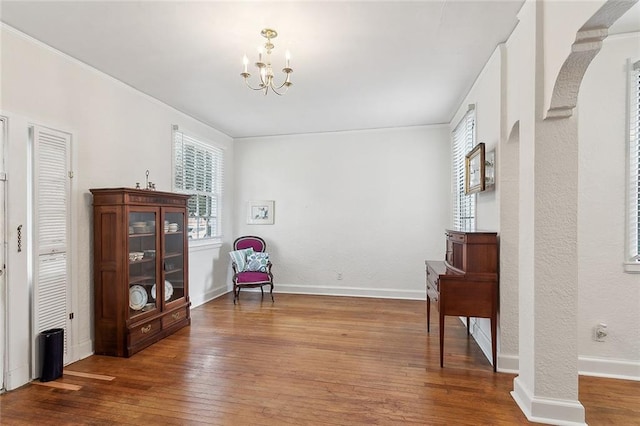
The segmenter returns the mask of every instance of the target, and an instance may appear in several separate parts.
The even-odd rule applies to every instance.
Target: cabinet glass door
[[[186,231],[184,228],[185,216],[183,211],[177,211],[165,210],[163,234],[164,236],[164,263],[163,263],[165,279],[164,286],[164,300],[166,304],[185,297],[185,239]]]
[[[129,303],[129,318],[157,309],[160,305],[156,299],[157,291],[156,284],[157,280],[156,253],[157,229],[156,222],[158,215],[156,211],[137,211],[129,213],[128,221],[129,273],[129,289],[128,293]]]

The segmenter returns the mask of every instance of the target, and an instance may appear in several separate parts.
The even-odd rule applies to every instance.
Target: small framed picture
[[[263,224],[267,225],[274,224],[274,200],[264,200],[262,201],[249,201],[247,209],[247,224]]]
[[[465,194],[470,194],[483,191],[485,190],[485,143],[479,143],[466,155],[465,162]]]

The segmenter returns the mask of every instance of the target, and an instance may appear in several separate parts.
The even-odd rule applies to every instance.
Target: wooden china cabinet
[[[122,188],[90,189],[93,195],[94,255],[95,354],[128,357],[163,338],[190,324],[190,305],[188,289],[187,204],[188,195],[157,191]]]

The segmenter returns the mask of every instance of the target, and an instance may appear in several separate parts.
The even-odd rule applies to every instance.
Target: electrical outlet
[[[342,277],[342,273],[338,272],[340,273],[337,273],[337,280],[342,280],[343,276]]]
[[[598,342],[604,342],[607,336],[608,336],[607,325],[604,323],[599,323],[594,329],[594,340]]]

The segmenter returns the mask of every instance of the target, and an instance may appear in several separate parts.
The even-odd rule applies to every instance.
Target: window
[[[627,264],[626,271],[640,272],[640,60],[634,63],[630,63],[629,96],[629,127],[628,186],[628,237]]]
[[[224,152],[221,148],[216,147],[183,132],[174,125],[174,191],[192,195],[188,202],[188,236],[190,240],[199,240],[221,237],[221,220],[222,199]]]
[[[476,199],[475,194],[465,195],[465,156],[475,145],[475,105],[470,105],[468,111],[457,125],[453,132],[452,155],[452,187],[453,209],[453,227],[457,230],[475,230]]]

